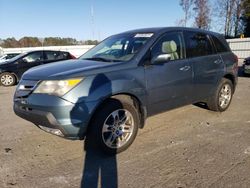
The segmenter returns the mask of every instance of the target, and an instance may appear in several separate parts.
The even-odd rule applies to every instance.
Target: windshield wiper
[[[84,60],[92,60],[97,61],[110,62],[120,62],[117,60],[107,59],[100,57],[94,57],[90,58],[84,58]]]

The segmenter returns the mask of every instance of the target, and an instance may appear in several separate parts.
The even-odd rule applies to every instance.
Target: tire
[[[225,78],[223,78],[217,88],[213,96],[210,97],[207,102],[208,109],[209,109],[213,111],[223,112],[223,111],[227,110],[227,109],[230,105],[232,98],[234,90],[234,89],[233,85],[231,81]]]
[[[0,76],[0,81],[1,85],[6,87],[15,85],[17,80],[16,79],[16,78],[13,74],[9,73],[2,73]]]
[[[95,139],[95,147],[92,143],[91,147],[93,147],[103,150],[106,154],[113,155],[119,153],[127,149],[133,142],[137,134],[140,121],[138,111],[134,105],[132,100],[126,98],[122,100],[121,99],[111,98],[102,105],[97,112],[93,118],[92,123],[89,125],[91,126],[87,136],[90,136],[92,141]]]

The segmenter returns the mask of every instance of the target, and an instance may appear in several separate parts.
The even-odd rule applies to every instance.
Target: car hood
[[[6,67],[11,64],[13,63],[13,61],[7,60],[0,60],[0,68],[5,67]]]
[[[80,77],[87,76],[92,74],[96,74],[110,70],[110,67],[117,67],[118,64],[125,64],[121,62],[112,63],[108,62],[104,62],[85,60],[81,60],[77,59],[79,60],[69,60],[57,62],[39,66],[37,66],[25,72],[22,78],[22,79],[31,80],[45,80],[52,79],[50,80],[60,79],[64,79],[76,77]]]
[[[0,63],[6,62],[6,60],[2,59],[0,59]]]

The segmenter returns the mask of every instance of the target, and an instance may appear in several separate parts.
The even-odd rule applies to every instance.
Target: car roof
[[[27,51],[26,53],[40,52],[66,52],[68,51],[54,50],[33,50],[31,51]]]
[[[152,28],[145,28],[132,30],[124,32],[121,34],[132,33],[163,33],[165,32],[178,30],[187,31],[200,32],[214,35],[219,36],[221,36],[221,34],[210,31],[197,28],[181,27],[156,27]]]

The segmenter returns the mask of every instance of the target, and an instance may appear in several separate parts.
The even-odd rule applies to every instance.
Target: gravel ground
[[[239,78],[239,83],[230,108],[225,113],[217,113],[192,105],[180,108],[149,118],[144,129],[140,131],[135,141],[128,150],[114,157],[108,157],[93,151],[84,151],[84,141],[70,141],[45,133],[30,123],[15,116],[12,109],[12,99],[15,88],[6,88],[0,87],[0,172],[0,187],[46,188],[57,187],[108,187],[134,187],[138,188],[153,187],[238,187],[250,187],[250,99],[250,78]]]

